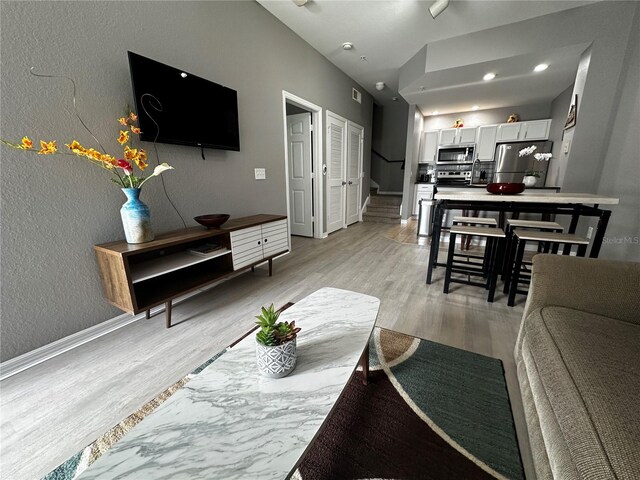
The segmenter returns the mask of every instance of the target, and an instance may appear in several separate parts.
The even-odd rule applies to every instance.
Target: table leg
[[[592,246],[590,251],[589,258],[597,258],[599,254],[600,248],[601,248],[606,230],[611,213],[611,211],[607,210],[603,210],[601,213],[596,230]]]
[[[150,312],[150,310],[146,310],[145,314],[145,318],[148,319],[152,318],[151,317]]]
[[[430,254],[428,264],[426,283],[431,285],[432,277],[432,272],[438,257],[439,242],[440,240],[444,207],[440,201],[436,206],[434,216],[434,226],[432,236]]]
[[[369,369],[369,344],[367,344],[361,358],[360,363],[362,367],[362,382],[364,386],[368,385]]]
[[[172,324],[171,324],[172,304],[172,300],[169,300],[165,305],[165,312],[166,328],[171,328]]]
[[[574,234],[577,228],[578,223],[580,216],[579,207],[575,207],[572,216],[568,232],[570,234]],[[568,243],[564,245],[563,251],[563,255],[569,255],[571,251],[571,244]]]

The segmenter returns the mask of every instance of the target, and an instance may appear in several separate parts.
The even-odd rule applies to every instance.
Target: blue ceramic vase
[[[142,243],[150,241],[154,239],[154,235],[151,227],[150,216],[150,211],[147,205],[139,199],[141,188],[122,188],[123,193],[127,196],[127,200],[122,206],[120,211],[124,230],[127,243],[134,244]]]

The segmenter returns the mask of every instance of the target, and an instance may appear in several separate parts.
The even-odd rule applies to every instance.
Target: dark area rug
[[[354,375],[292,478],[296,480],[378,479],[445,479],[524,478],[502,365],[499,360],[376,327],[370,343],[370,380],[367,386],[361,384],[361,374]],[[46,476],[44,480],[73,480],[100,456],[169,397],[225,352],[221,352],[115,426],[90,445]]]
[[[320,434],[302,461],[293,478],[307,480],[336,479],[443,479],[524,478],[501,361],[495,359],[389,331],[376,329],[371,347],[372,372],[369,385],[363,386],[358,375],[353,377]]]

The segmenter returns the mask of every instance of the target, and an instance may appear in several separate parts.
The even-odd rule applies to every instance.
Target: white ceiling
[[[595,0],[536,0],[452,0],[448,8],[434,20],[427,11],[433,0],[310,0],[305,6],[299,7],[290,0],[256,0],[266,9],[373,95],[377,103],[386,104],[394,96],[398,96],[398,70],[425,45],[429,43],[589,4]],[[542,93],[534,98],[530,87],[523,88],[523,76],[519,83],[513,78],[534,67],[524,63],[532,59],[507,59],[510,80],[503,76],[491,86],[476,81],[479,66],[453,69],[429,76],[433,78],[425,87],[424,98],[414,93],[410,99],[430,111],[436,109],[442,112],[465,111],[472,105],[480,105],[481,109],[505,106],[497,100],[499,91],[510,103],[506,106],[523,105],[546,98],[560,88],[556,95],[570,85],[575,75],[578,58],[570,59],[571,52],[557,52],[558,56],[573,63],[573,78],[564,67],[560,70],[549,70],[538,76],[538,81],[546,74],[548,79],[535,86]],[[435,94],[426,89],[448,86],[442,102],[436,102],[439,107],[432,107]],[[354,43],[354,49],[346,52],[341,46],[345,42]],[[386,88],[380,92],[375,89],[375,82],[385,82]],[[501,65],[493,63],[492,68],[504,71]]]

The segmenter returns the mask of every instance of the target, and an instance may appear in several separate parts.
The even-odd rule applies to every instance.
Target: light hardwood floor
[[[70,457],[140,406],[249,330],[261,305],[295,302],[319,288],[327,286],[349,289],[381,298],[378,326],[497,358],[503,361],[527,478],[534,478],[522,407],[515,370],[513,350],[523,309],[523,301],[514,308],[507,307],[505,296],[499,291],[493,304],[487,304],[485,290],[454,284],[449,295],[442,294],[444,269],[436,269],[432,286],[424,284],[429,246],[417,242],[414,222],[407,226],[370,223],[355,224],[322,240],[293,237],[292,253],[274,261],[274,276],[269,278],[265,266],[241,275],[179,304],[173,311],[174,327],[165,330],[163,316],[136,322],[1,382],[0,387],[1,441],[0,474],[4,480],[22,480],[39,478]]]

